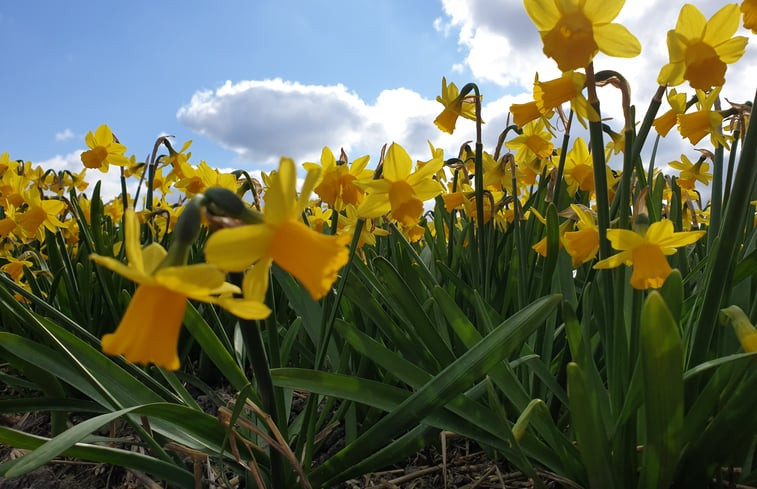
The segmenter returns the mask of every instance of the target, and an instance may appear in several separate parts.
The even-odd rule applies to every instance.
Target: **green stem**
[[[706,360],[714,332],[721,304],[730,286],[732,270],[739,244],[743,242],[740,238],[743,234],[752,191],[757,180],[757,124],[751,117],[734,179],[731,193],[725,210],[722,228],[711,227],[709,232],[728,238],[717,241],[712,251],[714,256],[709,267],[703,298],[697,314],[691,314],[692,319],[698,318],[692,330],[692,345],[688,362],[689,368]],[[755,99],[757,104],[757,93]]]
[[[594,174],[600,244],[599,253],[601,260],[610,256],[610,244],[606,237],[609,226],[609,214],[608,191],[606,175],[606,164],[604,154],[603,135],[599,101],[597,97],[594,75],[593,63],[589,63],[586,68],[586,83],[589,103],[599,117],[594,121],[589,121],[590,140]]]

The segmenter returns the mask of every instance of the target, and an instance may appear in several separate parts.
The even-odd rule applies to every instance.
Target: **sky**
[[[475,81],[483,94],[484,148],[492,152],[513,102],[531,101],[535,72],[543,81],[560,75],[554,62],[544,57],[538,33],[519,0],[189,0],[101,2],[29,0],[0,2],[0,37],[4,74],[0,96],[0,151],[47,168],[80,170],[85,134],[106,122],[131,155],[144,162],[159,135],[173,135],[177,148],[190,139],[193,164],[203,161],[218,169],[272,170],[283,155],[299,163],[319,160],[322,147],[329,146],[337,156],[342,147],[351,160],[368,153],[374,166],[384,143],[398,142],[416,159],[430,159],[428,142],[445,149],[446,157],[455,156],[461,144],[474,138],[474,124],[461,120],[454,135],[442,134],[432,122],[443,106],[435,101],[443,77],[459,86]],[[656,87],[658,70],[667,62],[666,31],[674,27],[682,3],[669,0],[629,1],[615,21],[624,24],[642,43],[642,55],[633,59],[608,58],[600,53],[595,60],[596,70],[615,69],[630,81],[639,121]],[[750,40],[744,58],[728,68],[723,96],[736,103],[753,99],[757,77],[757,38],[740,28]],[[622,126],[619,97],[611,87],[599,90],[603,116],[618,131]],[[684,152],[694,161],[699,155],[673,131],[661,143],[660,158],[676,159]],[[105,179],[106,193],[118,191],[113,169],[108,176],[90,170],[88,180]],[[726,2],[697,0],[693,2],[708,18]],[[706,138],[696,147],[709,148]]]

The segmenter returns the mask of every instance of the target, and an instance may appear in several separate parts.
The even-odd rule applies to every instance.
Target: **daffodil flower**
[[[347,205],[359,205],[364,197],[364,190],[354,183],[360,179],[369,178],[372,174],[372,170],[366,170],[366,166],[369,160],[369,156],[360,157],[349,166],[346,162],[338,162],[330,148],[324,147],[321,154],[320,166],[316,163],[304,163],[303,167],[308,171],[316,169],[320,171],[320,178],[314,190],[321,200],[339,212]]]
[[[545,115],[564,103],[569,102],[580,123],[585,126],[585,120],[598,121],[599,117],[582,92],[585,85],[586,75],[573,71],[567,71],[559,78],[547,81],[538,81],[538,75],[534,83],[533,91],[535,102],[540,112]]]
[[[86,134],[85,141],[90,149],[81,153],[81,160],[85,167],[93,169],[98,169],[103,173],[107,172],[110,163],[120,166],[128,166],[129,160],[124,154],[127,148],[123,145],[115,142],[111,129],[104,123],[96,130],[94,134],[90,131]]]
[[[668,31],[667,40],[670,62],[662,67],[658,76],[658,84],[676,86],[687,80],[694,89],[707,91],[714,87],[719,87],[724,84],[727,65],[735,62],[744,54],[747,40],[744,36],[733,37],[740,25],[740,12],[737,4],[726,4],[707,21],[704,16],[694,5],[686,4],[681,8],[675,29]]]
[[[757,34],[757,0],[744,0],[741,5],[740,9],[743,15],[743,25],[746,29],[750,29],[752,33]]]
[[[241,292],[239,288],[225,281],[225,274],[215,266],[204,264],[160,267],[168,255],[166,250],[155,242],[142,249],[139,243],[139,225],[134,211],[130,208],[125,211],[125,244],[128,266],[113,258],[94,254],[90,256],[95,262],[139,284],[115,333],[103,335],[102,346],[104,352],[111,355],[124,355],[127,360],[136,363],[151,363],[175,371],[180,365],[177,353],[177,343],[186,307],[187,298],[220,305],[239,317],[247,319],[262,319],[270,315],[270,309],[261,302],[245,299],[236,299],[231,295]]]
[[[595,219],[590,210],[575,204],[570,204],[571,208],[578,218],[576,225],[577,230],[566,232],[562,235],[562,241],[565,249],[572,258],[572,264],[574,268],[595,258],[599,248],[599,231]]]
[[[675,232],[672,222],[666,219],[651,224],[643,235],[630,230],[622,229],[611,229],[607,231],[607,237],[610,241],[613,248],[621,252],[598,262],[594,265],[594,269],[605,269],[614,268],[621,265],[634,266],[630,282],[634,288],[639,289],[660,288],[672,270],[665,256],[675,254],[677,248],[692,244],[705,235],[704,231]]]
[[[471,120],[476,120],[475,107],[475,103],[468,99],[470,97],[460,97],[458,87],[453,83],[447,85],[446,78],[443,77],[442,84],[441,96],[437,96],[436,100],[444,105],[443,111],[434,121],[435,125],[441,130],[450,134],[453,134],[456,124],[457,118],[461,116]]]
[[[695,182],[698,181],[707,186],[713,177],[713,173],[708,173],[709,165],[703,158],[693,164],[689,158],[682,154],[681,161],[674,161],[668,164],[670,167],[680,171],[679,178],[676,182],[682,189],[693,190],[695,186]]]
[[[441,184],[431,178],[444,164],[443,159],[435,159],[425,164],[415,172],[412,172],[412,161],[409,155],[400,145],[394,143],[388,148],[383,166],[383,178],[376,180],[367,180],[358,183],[366,190],[367,196],[358,209],[359,216],[367,218],[375,218],[389,213],[390,217],[407,227],[415,226],[423,212],[423,202],[433,198],[440,194],[442,190]]]
[[[543,51],[549,57],[555,60],[560,70],[564,72],[587,66],[599,51],[609,56],[630,58],[638,55],[641,51],[640,43],[624,26],[610,22],[617,16],[624,4],[624,0],[524,0],[527,13],[538,29],[544,45]]]
[[[686,109],[686,95],[684,92],[678,93],[675,89],[671,89],[667,95],[667,99],[671,107],[672,108],[653,121],[653,125],[661,137],[665,137],[672,128],[677,122],[677,116],[684,113]]]
[[[721,86],[706,94],[702,90],[697,90],[697,111],[677,115],[678,125],[678,129],[682,137],[690,139],[691,144],[696,144],[709,133],[711,142],[716,148],[718,145],[728,148],[728,144],[722,133],[721,129],[723,118],[722,114],[718,111],[712,109],[715,102],[719,95]]]
[[[246,274],[242,287],[246,297],[262,300],[268,287],[268,271],[273,261],[290,273],[302,283],[314,299],[320,299],[330,291],[340,269],[348,261],[349,253],[346,246],[351,239],[349,235],[327,235],[314,231],[302,222],[302,212],[307,207],[310,195],[319,177],[319,170],[308,171],[299,198],[296,194],[296,166],[290,158],[282,158],[278,172],[268,178],[269,187],[264,196],[263,222],[218,230],[210,236],[204,250],[207,261],[225,270],[240,272],[252,267]]]

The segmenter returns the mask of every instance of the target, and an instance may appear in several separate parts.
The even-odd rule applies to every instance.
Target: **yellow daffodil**
[[[668,164],[670,167],[680,171],[679,177],[677,183],[682,189],[693,190],[695,186],[695,182],[698,181],[707,186],[712,179],[713,175],[707,172],[709,169],[709,165],[704,158],[700,158],[696,163],[692,163],[686,156],[682,154],[681,161],[674,161]]]
[[[633,266],[633,271],[630,282],[633,287],[637,289],[660,288],[669,274],[672,270],[665,256],[675,254],[677,248],[694,243],[704,235],[704,231],[675,232],[672,222],[666,219],[651,224],[643,235],[630,230],[622,229],[611,229],[607,231],[607,237],[610,241],[613,248],[621,252],[603,260],[594,265],[594,269],[605,269],[612,268],[622,265]]]
[[[505,143],[508,148],[515,151],[515,161],[519,164],[532,164],[534,160],[543,161],[551,156],[554,148],[552,141],[552,134],[546,130],[543,120],[537,120],[526,124],[522,129],[522,134],[519,135]],[[542,165],[538,164],[537,166],[541,169]]]
[[[321,200],[339,212],[348,204],[356,206],[360,204],[364,197],[364,190],[354,183],[360,179],[370,178],[372,171],[365,168],[369,160],[369,156],[360,157],[348,166],[347,162],[337,161],[329,147],[323,147],[321,155],[321,164],[311,163],[303,163],[305,170],[320,169],[320,179],[314,190]]]
[[[416,171],[412,173],[412,160],[404,148],[394,142],[387,150],[383,166],[383,175],[381,179],[375,180],[366,180],[359,182],[368,195],[358,209],[360,217],[373,218],[379,217],[388,213],[390,217],[407,227],[415,226],[423,213],[423,202],[433,198],[440,194],[442,190],[442,185],[431,177],[445,164],[441,158],[430,161]]]
[[[536,79],[533,91],[535,102],[540,112],[545,115],[565,102],[569,102],[580,123],[585,126],[585,120],[598,121],[599,116],[582,93],[585,84],[586,76],[581,73],[573,71],[567,71],[559,78],[543,82]]]
[[[121,354],[134,363],[153,363],[170,370],[178,369],[180,364],[177,354],[177,344],[186,306],[187,298],[220,305],[239,317],[247,319],[263,319],[271,312],[262,302],[232,298],[232,294],[240,292],[239,288],[225,282],[225,274],[213,265],[201,264],[178,266],[161,266],[167,256],[166,250],[155,242],[142,249],[139,243],[139,225],[134,210],[130,208],[125,212],[125,244],[128,266],[113,258],[94,254],[90,256],[95,262],[125,277],[139,285],[116,331],[101,338],[104,352],[111,355]]]
[[[573,267],[575,268],[595,258],[599,248],[599,231],[595,219],[590,210],[581,206],[574,204],[569,205],[578,219],[575,226],[578,230],[566,232],[562,235],[562,240],[565,250],[571,255]]]
[[[53,199],[42,199],[39,192],[34,188],[25,193],[25,201],[28,207],[22,212],[16,214],[16,222],[27,238],[33,239],[44,240],[44,230],[47,229],[54,233],[58,228],[62,228],[68,226],[58,218],[66,207],[65,203],[61,200]]]
[[[544,45],[543,51],[549,57],[555,60],[560,70],[564,72],[587,66],[599,51],[609,56],[629,58],[637,56],[641,51],[640,43],[624,26],[610,22],[617,16],[624,4],[624,0],[524,0],[526,11],[538,29]]]
[[[593,193],[595,188],[593,165],[593,161],[587,145],[584,139],[579,137],[575,141],[573,146],[566,156],[564,171],[564,178],[567,185],[568,193],[573,197],[578,190]],[[608,179],[612,176],[610,168],[606,167]]]
[[[527,102],[527,103],[519,104],[515,103],[510,106],[510,112],[513,117],[513,121],[518,127],[523,127],[528,123],[540,118],[548,125],[548,119],[551,118],[554,113],[552,110],[543,115],[535,101]]]
[[[455,128],[457,118],[461,116],[471,120],[476,120],[475,105],[473,98],[468,96],[460,97],[459,90],[457,86],[453,83],[447,84],[444,76],[442,82],[441,96],[437,96],[436,100],[444,106],[442,113],[434,120],[435,125],[442,131],[452,134]]]
[[[7,273],[11,277],[13,281],[20,284],[24,274],[24,267],[29,268],[33,267],[33,263],[27,260],[21,259],[17,259],[11,256],[4,256],[3,258],[8,262],[1,267],[0,266],[0,271]]]
[[[0,238],[5,238],[9,237],[10,233],[16,229],[17,225],[15,218],[15,206],[12,205],[3,207],[4,217],[0,221]]]
[[[653,121],[653,125],[662,138],[666,136],[672,127],[676,124],[678,115],[685,113],[687,101],[686,93],[677,93],[675,89],[671,89],[667,95],[667,99],[671,107],[672,108]]]
[[[695,5],[687,4],[681,8],[675,30],[668,30],[667,41],[670,62],[661,68],[658,78],[658,84],[675,86],[687,81],[693,88],[706,91],[724,84],[727,65],[735,62],[744,54],[747,40],[744,36],[733,37],[740,25],[740,12],[737,4],[727,4],[713,15],[708,21]]]
[[[125,146],[116,142],[110,128],[105,123],[96,130],[94,134],[90,131],[86,134],[85,141],[90,149],[81,153],[81,160],[86,168],[97,169],[104,173],[107,172],[110,164],[121,166],[128,166],[129,160],[124,154],[126,150]]]
[[[720,86],[706,95],[701,90],[697,90],[697,111],[677,115],[678,127],[681,136],[690,140],[691,144],[696,144],[709,133],[713,146],[722,146],[728,149],[728,144],[722,133],[722,125],[723,117],[721,113],[712,109],[716,99],[719,96]]]
[[[757,0],[744,0],[740,7],[741,12],[743,15],[743,24],[744,28],[749,29],[755,34],[757,34]]]
[[[340,269],[347,262],[349,254],[347,246],[350,240],[349,235],[326,235],[310,229],[302,220],[302,212],[307,207],[310,195],[319,177],[319,170],[308,171],[299,198],[296,194],[296,166],[290,158],[282,158],[278,171],[267,178],[268,188],[264,196],[263,222],[218,230],[211,235],[205,247],[205,255],[208,262],[228,271],[242,271],[254,265],[246,275],[243,285],[245,296],[262,300],[268,285],[268,270],[274,261],[302,283],[314,299],[320,299],[330,291]]]
[[[180,166],[183,177],[174,184],[177,189],[181,189],[189,197],[201,193],[207,188],[216,186],[223,187],[235,192],[238,188],[237,179],[232,173],[222,173],[215,169],[210,167],[205,161],[201,161],[196,170],[190,163],[181,163]]]

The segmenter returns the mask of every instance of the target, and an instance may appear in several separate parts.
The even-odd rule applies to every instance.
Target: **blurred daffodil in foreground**
[[[613,248],[622,252],[598,262],[594,265],[594,269],[605,269],[614,268],[623,264],[634,267],[630,282],[633,287],[637,289],[660,288],[672,270],[665,256],[675,254],[677,248],[692,244],[705,235],[705,231],[674,232],[673,223],[667,219],[651,224],[643,235],[630,230],[622,229],[611,229],[607,231],[607,237],[610,241]]]
[[[214,266],[206,264],[163,266],[169,253],[160,245],[154,242],[142,249],[139,242],[139,224],[133,208],[125,211],[125,243],[128,266],[113,258],[94,254],[90,256],[95,262],[139,284],[115,333],[103,335],[102,348],[106,354],[115,355],[121,354],[134,363],[152,363],[170,370],[177,370],[181,364],[177,355],[177,343],[186,307],[187,298],[220,305],[239,317],[250,319],[261,319],[269,316],[270,310],[262,302],[231,298],[234,293],[240,292],[237,287],[225,282],[225,274]]]
[[[641,51],[640,42],[624,26],[610,22],[617,16],[624,4],[624,0],[524,0],[526,11],[538,29],[544,45],[543,51],[549,57],[555,60],[560,70],[564,72],[587,66],[599,51],[609,56],[629,58],[637,56]]]
[[[747,40],[744,36],[733,37],[740,24],[740,10],[737,4],[727,4],[713,15],[708,21],[695,5],[687,4],[681,8],[675,29],[668,31],[667,40],[670,62],[661,69],[658,78],[658,84],[676,86],[687,80],[693,88],[706,91],[724,84],[727,65],[735,62],[744,54]]]
[[[442,84],[441,96],[437,96],[436,100],[444,105],[443,111],[434,121],[435,125],[442,131],[452,134],[456,125],[457,118],[461,116],[476,121],[475,104],[472,97],[465,96],[461,97],[457,86],[453,83],[447,85],[446,78],[443,77]]]
[[[296,191],[296,166],[290,158],[282,158],[277,172],[269,177],[269,186],[264,196],[263,222],[218,230],[212,234],[204,248],[207,261],[225,270],[240,272],[254,265],[246,275],[243,284],[245,297],[262,301],[267,289],[269,269],[273,261],[301,282],[314,299],[319,299],[328,293],[337,277],[338,272],[347,261],[349,256],[347,245],[352,237],[348,235],[326,235],[309,228],[302,220],[302,214],[308,203],[310,195],[318,181],[320,170],[314,169],[308,172],[298,198]]]

